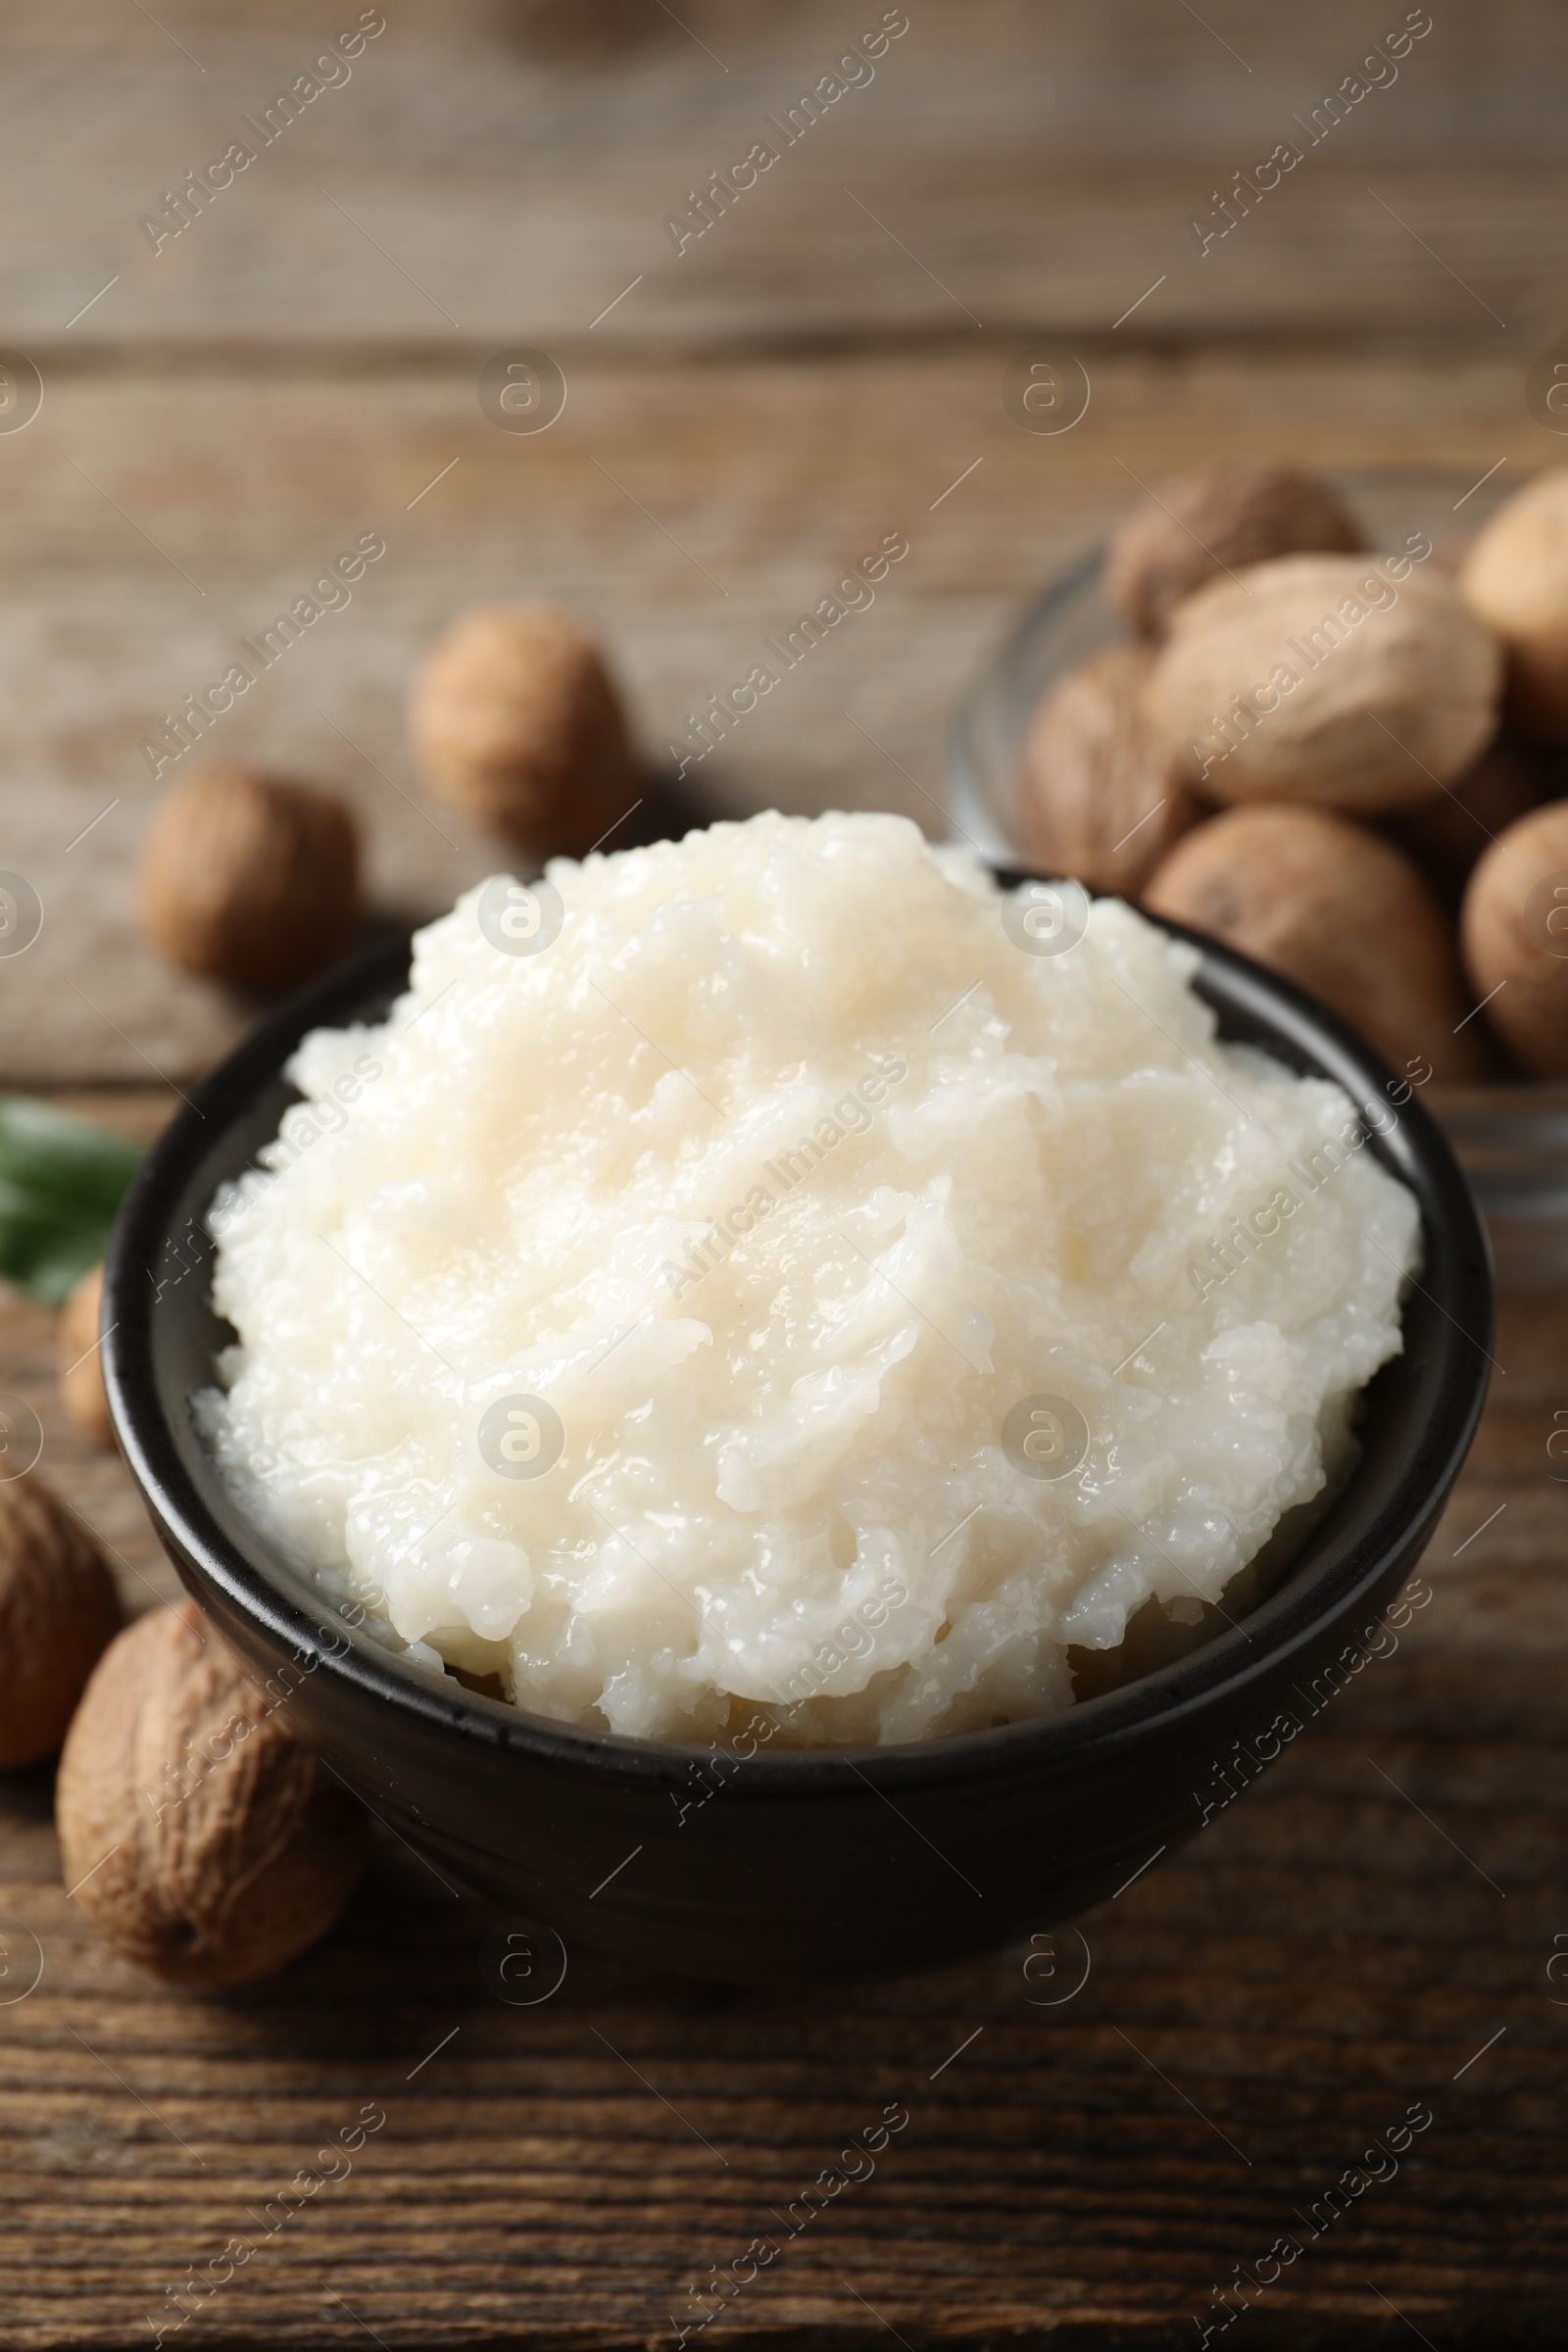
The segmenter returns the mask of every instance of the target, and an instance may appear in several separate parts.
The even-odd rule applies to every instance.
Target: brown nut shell
[[[475,608],[460,615],[430,648],[416,676],[408,714],[413,745],[433,786],[466,814],[536,855],[583,855],[637,797],[636,769],[621,704],[596,638],[576,614],[543,603],[514,608]]]
[[[1523,728],[1555,739],[1568,739],[1568,466],[1557,466],[1538,474],[1499,508],[1478,534],[1462,570],[1462,588],[1473,609],[1503,644],[1507,662],[1509,713]]]
[[[240,990],[272,993],[292,987],[322,970],[346,951],[361,923],[358,831],[351,813],[338,798],[307,786],[243,767],[197,767],[171,789],[153,816],[139,872],[142,926],[155,947],[176,967]]]
[[[89,1269],[76,1283],[61,1307],[56,1334],[61,1400],[68,1416],[79,1433],[93,1444],[108,1450],[116,1444],[103,1378],[100,1335],[104,1269],[101,1263]]]
[[[114,1583],[95,1543],[35,1476],[23,1476],[0,1483],[0,1769],[11,1770],[43,1758],[58,1749],[96,1663],[121,1627],[123,1616]]]
[[[1142,644],[1119,644],[1094,656],[1056,682],[1041,702],[1026,740],[1015,799],[1021,845],[1030,862],[1046,872],[1076,878],[1090,887],[1135,897],[1173,845],[1203,813],[1174,760],[1151,728],[1141,698],[1154,656]]]
[[[1478,1076],[1482,1057],[1473,1026],[1456,1029],[1466,1011],[1451,935],[1441,908],[1408,860],[1389,844],[1336,814],[1309,807],[1285,805],[1227,810],[1187,835],[1153,879],[1145,897],[1149,908],[1201,930],[1267,964],[1315,995],[1355,1028],[1399,1071],[1422,1059],[1440,1080],[1458,1081]]]
[[[1541,1078],[1568,1078],[1568,801],[1541,807],[1516,821],[1485,853],[1471,876],[1461,910],[1461,942],[1466,966],[1478,999],[1488,999],[1487,1018],[1520,1063]]]
[[[1357,553],[1367,545],[1353,516],[1320,478],[1277,462],[1234,461],[1164,482],[1127,515],[1111,539],[1104,571],[1105,592],[1135,629],[1149,636],[1162,636],[1174,606],[1213,578],[1293,553]]]
[[[69,1732],[57,1781],[56,1813],[66,1881],[113,1949],[172,1982],[211,1986],[238,1984],[279,1969],[326,1931],[340,1914],[360,1874],[368,1846],[368,1816],[342,1786],[289,1731],[286,1692],[263,1690],[246,1676],[192,1600],[146,1614],[122,1633],[100,1661]]]
[[[1500,651],[1450,581],[1413,568],[1396,583],[1380,563],[1331,556],[1296,556],[1257,567],[1239,581],[1219,580],[1180,606],[1149,685],[1148,708],[1198,790],[1225,803],[1293,799],[1360,811],[1384,810],[1421,800],[1466,771],[1495,730],[1501,676]]]
[[[1551,781],[1538,748],[1505,730],[1469,769],[1442,792],[1378,820],[1377,830],[1405,852],[1448,910],[1456,915],[1469,875],[1491,841],[1546,797]]]

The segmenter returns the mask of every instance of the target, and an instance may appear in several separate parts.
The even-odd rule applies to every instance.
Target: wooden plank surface
[[[1200,255],[1190,222],[1405,14],[1332,0],[1305,14],[1232,0],[910,0],[909,28],[708,233],[677,254],[662,221],[883,13],[689,0],[388,0],[386,31],[192,224],[154,253],[138,219],[354,20],[301,0],[65,1],[0,24],[8,340],[42,370],[42,413],[0,442],[0,866],[33,878],[47,909],[39,942],[0,966],[0,1085],[77,1086],[93,1112],[145,1134],[254,1011],[163,970],[136,942],[129,876],[156,789],[138,741],[364,528],[384,533],[387,556],[233,710],[212,750],[322,776],[361,809],[379,912],[432,913],[499,852],[427,800],[402,741],[401,705],[421,645],[465,602],[538,592],[580,603],[610,636],[653,768],[684,721],[884,531],[905,531],[911,554],[698,775],[710,808],[896,807],[935,831],[950,710],[1020,598],[1102,531],[1141,476],[1236,449],[1396,471],[1437,516],[1501,458],[1503,485],[1564,452],[1525,407],[1523,370],[1559,337],[1568,21],[1544,0],[1450,12],[1233,233]],[[562,1991],[531,2010],[503,2006],[478,1969],[492,1915],[388,1839],[337,1934],[274,1983],[235,1996],[176,1996],[102,1952],[58,1879],[47,1770],[0,1782],[0,2341],[21,2347],[288,2344],[673,2345],[692,2285],[767,2234],[783,2249],[706,2336],[806,2346],[1195,2343],[1220,2287],[1293,2230],[1306,2247],[1245,2323],[1259,2345],[1550,2344],[1559,2340],[1568,1991],[1547,1971],[1568,1931],[1563,1486],[1545,1446],[1568,1399],[1568,1299],[1509,1300],[1488,1421],[1423,1573],[1434,1597],[1259,1787],[1081,1926],[1092,1968],[1076,1994],[1077,1940],[883,1984],[764,1997],[654,1981],[574,1950]],[[46,1422],[45,1474],[112,1547],[130,1607],[175,1590],[123,1471],[74,1439],[54,1405],[50,1317],[0,1297],[0,1390],[29,1396]],[[1059,440],[1022,434],[1001,407],[1001,370],[1019,348],[1067,340],[1093,375],[1090,415]],[[477,408],[479,367],[516,342],[547,346],[568,376],[567,410],[544,436],[503,436]],[[889,2101],[910,2116],[867,2180],[788,2243],[777,2216]],[[1398,2171],[1318,2237],[1298,2217],[1415,2098],[1434,2114]],[[387,2120],[285,2227],[268,2204],[367,2105]],[[256,2248],[188,2319],[168,2291],[233,2243]]]
[[[43,409],[23,432],[0,431],[0,868],[24,873],[46,906],[37,946],[0,966],[0,1083],[187,1081],[237,1036],[255,1009],[166,972],[136,941],[131,875],[157,787],[140,745],[366,527],[384,534],[388,554],[214,729],[210,750],[317,773],[346,792],[366,819],[377,910],[426,915],[509,855],[427,802],[403,741],[402,707],[417,653],[454,610],[472,599],[544,592],[583,604],[612,639],[650,760],[883,531],[904,529],[911,555],[699,775],[709,808],[895,806],[939,830],[943,732],[973,666],[1019,598],[1099,531],[1151,470],[1237,446],[1357,466],[1441,466],[1452,496],[1503,457],[1516,473],[1563,453],[1525,408],[1521,370],[1558,333],[1556,226],[1568,143],[1555,96],[1568,31],[1545,0],[1435,19],[1388,87],[1371,91],[1228,236],[1200,255],[1187,220],[1349,71],[1370,35],[1351,0],[1296,16],[1141,0],[936,0],[709,231],[677,254],[662,220],[843,50],[846,21],[823,0],[773,14],[719,0],[671,14],[655,0],[409,1],[239,177],[156,252],[137,222],[318,54],[327,24],[305,3],[126,10],[116,0],[74,0],[0,27],[10,137],[0,148],[10,238],[7,331],[42,370]],[[1018,431],[999,398],[1004,365],[1039,338],[1073,341],[1095,382],[1084,423],[1056,440]],[[566,413],[542,436],[502,434],[477,407],[480,366],[519,338],[549,346],[567,373]]]
[[[1045,1946],[868,1986],[822,1984],[781,1998],[655,1980],[574,1949],[560,1992],[539,2007],[507,2008],[483,1983],[479,1949],[497,1915],[448,1888],[388,1837],[340,1929],[276,1981],[230,1996],[176,1994],[104,1952],[59,1882],[46,1768],[0,1784],[0,1908],[13,1988],[43,1961],[37,1988],[0,2003],[0,2339],[16,2347],[130,2347],[174,2327],[191,2346],[293,2345],[672,2346],[694,2283],[766,2237],[781,2249],[705,2337],[832,2345],[1185,2345],[1216,2317],[1210,2295],[1292,2234],[1303,2248],[1246,2323],[1260,2344],[1361,2346],[1559,2342],[1568,1990],[1547,1973],[1568,1933],[1568,1592],[1561,1571],[1566,1493],[1546,1446],[1568,1390],[1568,1299],[1507,1306],[1492,1401],[1472,1461],[1413,1589],[1409,1626],[1266,1776],[1183,1851]],[[172,1588],[122,1470],[70,1437],[53,1402],[50,1317],[16,1302],[0,1310],[0,1387],[29,1396],[47,1425],[43,1472],[115,1545],[131,1608]],[[890,2103],[909,2116],[864,2180],[791,2239],[779,2216]],[[1434,2117],[1393,2176],[1313,2234],[1312,2208],[1414,2100]],[[278,2193],[366,2109],[385,2116],[351,2164],[285,2221]],[[187,2306],[166,2289],[227,2259],[234,2276]],[[163,1104],[117,1099],[122,1119],[148,1126]]]
[[[1389,467],[1410,484],[1414,519],[1452,529],[1453,501],[1502,459],[1501,484],[1561,456],[1563,444],[1526,414],[1513,366],[1494,355],[1308,352],[1090,353],[1094,397],[1081,425],[1056,439],[1020,431],[1001,406],[1002,349],[958,348],[693,362],[588,353],[570,367],[567,410],[545,435],[511,437],[479,414],[471,356],[412,365],[271,363],[265,368],[138,360],[66,375],[26,432],[0,439],[0,510],[9,561],[0,577],[0,866],[29,876],[46,906],[36,946],[0,963],[0,1083],[189,1081],[254,1015],[217,990],[171,975],[137,941],[130,885],[138,845],[160,790],[138,746],[167,710],[209,681],[363,529],[384,537],[386,556],[213,727],[210,756],[261,760],[332,782],[363,814],[377,906],[426,915],[512,856],[428,799],[403,740],[407,683],[424,643],[465,603],[540,592],[591,612],[615,652],[650,761],[662,764],[703,699],[744,677],[767,636],[787,627],[888,531],[910,543],[867,609],[851,613],[686,783],[712,808],[895,807],[940,834],[945,727],[972,673],[1022,599],[1104,529],[1148,478],[1225,449],[1287,451],[1337,467]]]
[[[444,7],[436,0],[387,0],[385,29],[267,146],[246,127],[360,12],[244,1],[217,16],[197,0],[148,13],[84,0],[2,34],[18,134],[0,163],[12,246],[7,330],[23,347],[225,338],[249,346],[402,337],[439,348],[455,333],[500,341],[576,339],[638,277],[596,336],[644,348],[808,337],[1026,330],[1103,331],[1158,277],[1167,281],[1126,327],[1133,338],[1348,330],[1536,336],[1561,330],[1558,218],[1568,172],[1560,93],[1568,31],[1549,0],[1431,11],[1431,29],[1317,133],[1311,116],[1409,12],[1335,0],[1303,12],[1223,0],[1198,11],[1153,0],[910,0],[905,31],[794,134],[786,115],[885,14],[879,0],[852,13],[821,0],[777,11],[722,0],[666,12],[650,0]],[[1286,139],[1302,159],[1225,242],[1201,252],[1189,220]],[[663,222],[762,137],[779,158],[704,237],[679,251]],[[154,247],[140,220],[238,135],[256,156],[174,240]]]

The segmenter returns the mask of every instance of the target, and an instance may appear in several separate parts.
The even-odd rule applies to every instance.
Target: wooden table
[[[1559,1562],[1564,1501],[1546,1446],[1568,1394],[1568,1301],[1510,1302],[1485,1429],[1415,1587],[1408,1627],[1245,1798],[1073,1932],[956,1969],[781,1999],[659,1981],[576,1950],[552,2000],[510,2009],[481,1981],[480,1946],[498,1915],[448,1888],[388,1835],[341,1928],[277,1980],[226,1997],[173,1993],[103,1951],[59,1881],[47,1768],[9,1778],[0,1804],[0,1917],[19,1988],[42,1952],[42,1982],[0,2013],[0,2167],[9,2224],[0,2257],[0,2322],[8,2345],[133,2345],[180,2314],[165,2291],[237,2243],[256,2248],[180,2332],[193,2344],[466,2343],[590,2346],[672,2342],[692,2285],[765,2234],[856,2132],[895,2101],[910,2116],[875,2169],[762,2271],[729,2324],[771,2342],[1173,2344],[1194,2340],[1211,2295],[1292,2232],[1305,2248],[1246,2324],[1265,2344],[1397,2343],[1410,2322],[1438,2345],[1559,2342],[1562,2094],[1568,2080],[1568,1903],[1563,1887],[1568,1595]],[[46,1423],[45,1471],[115,1549],[130,1607],[175,1590],[121,1470],[74,1441],[54,1404],[49,1316],[20,1304],[0,1313],[0,1384],[27,1395]],[[1325,2192],[1415,2100],[1434,2117],[1395,2176],[1329,2226]],[[283,2224],[278,2194],[366,2105],[387,2118],[341,2179]]]
[[[250,1009],[162,971],[136,942],[128,874],[157,788],[137,744],[360,529],[381,530],[388,555],[233,713],[212,750],[322,774],[362,808],[381,906],[432,912],[498,855],[426,797],[402,740],[401,703],[418,648],[463,602],[537,591],[580,602],[614,645],[651,759],[869,543],[902,529],[911,554],[703,771],[711,808],[894,806],[938,831],[946,716],[1018,599],[1102,530],[1140,477],[1225,449],[1419,470],[1433,499],[1565,454],[1525,406],[1523,371],[1561,332],[1557,228],[1567,174],[1561,14],[1519,0],[1435,26],[1232,236],[1201,256],[1188,221],[1350,70],[1378,25],[1342,0],[1312,12],[910,0],[909,28],[705,238],[677,255],[662,220],[841,55],[855,20],[812,0],[767,23],[733,0],[391,4],[387,28],[193,225],[153,253],[138,218],[318,53],[322,22],[291,3],[140,11],[77,1],[2,31],[13,130],[1,160],[16,257],[6,334],[43,372],[40,416],[0,442],[0,865],[31,876],[47,908],[38,945],[0,968],[0,1083],[59,1090],[140,1134],[243,1027]],[[494,1917],[387,1838],[340,1931],[274,1983],[229,1997],[177,1996],[103,1953],[59,1881],[46,1770],[0,1789],[1,2342],[25,2346],[146,2344],[179,2315],[166,2290],[241,2241],[257,2248],[179,2329],[188,2344],[672,2344],[695,2282],[744,2250],[888,2101],[910,2116],[866,2180],[792,2241],[710,2331],[784,2344],[1189,2344],[1215,2316],[1210,2295],[1292,2231],[1306,2247],[1241,2325],[1259,2345],[1558,2342],[1568,1953],[1568,1632],[1553,1430],[1568,1407],[1568,1300],[1506,1301],[1493,1402],[1406,1631],[1242,1802],[1087,1920],[1055,1949],[785,2000],[650,1981],[580,1951],[547,2004],[509,2009],[484,1986],[477,1954]],[[28,1396],[46,1421],[45,1473],[114,1549],[130,1606],[174,1591],[126,1479],[60,1422],[48,1316],[12,1297],[0,1308],[0,1389]],[[999,397],[1006,361],[1039,345],[1075,351],[1095,386],[1084,422],[1054,440],[1019,431]],[[524,342],[558,358],[570,394],[547,434],[498,432],[474,397],[483,361]],[[1301,2218],[1414,2099],[1434,2117],[1389,2179],[1315,2236]],[[386,2118],[338,2180],[268,2235],[268,2202],[365,2106]]]

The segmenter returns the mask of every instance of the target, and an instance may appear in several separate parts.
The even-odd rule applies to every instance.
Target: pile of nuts
[[[1452,570],[1418,531],[1391,556],[1372,555],[1354,517],[1324,483],[1285,466],[1248,461],[1165,484],[1123,521],[1108,550],[1103,587],[1135,634],[1071,669],[1047,692],[1030,724],[1016,788],[1017,830],[1031,864],[1128,897],[1253,956],[1321,997],[1395,1065],[1457,1083],[1493,1076],[1568,1077],[1568,808],[1552,756],[1568,739],[1568,467],[1540,474],[1496,512]]]

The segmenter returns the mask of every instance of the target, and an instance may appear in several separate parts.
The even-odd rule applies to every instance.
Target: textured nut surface
[[[177,967],[245,991],[273,992],[293,986],[326,967],[348,948],[360,923],[358,832],[350,812],[333,795],[241,766],[197,768],[171,789],[155,813],[145,844],[140,872],[140,908],[144,928],[155,947]]]
[[[114,1583],[95,1544],[35,1476],[0,1482],[0,1769],[10,1770],[37,1760],[59,1747],[92,1669],[122,1624],[122,1611]]]
[[[345,1905],[363,1864],[368,1841],[367,1815],[287,1726],[288,1704],[252,1684],[192,1600],[146,1614],[122,1633],[99,1661],[70,1729],[57,1781],[56,1811],[66,1881],[113,1949],[167,1978],[198,1985],[237,1984],[278,1969],[327,1930]]]
[[[431,647],[416,674],[410,703],[410,727],[416,750],[433,785],[466,814],[539,856],[584,853],[636,798],[635,767],[619,698],[595,637],[574,613],[545,603],[513,608],[476,608],[460,615]]]
[[[1166,481],[1128,514],[1110,541],[1104,574],[1105,591],[1137,631],[1162,635],[1174,605],[1216,576],[1294,553],[1355,553],[1367,545],[1353,517],[1324,481],[1275,462],[1236,461]]]
[[[1022,845],[1031,862],[1048,872],[1076,878],[1093,887],[1135,897],[1174,843],[1200,818],[1200,810],[1174,760],[1151,728],[1141,700],[1153,658],[1147,646],[1117,645],[1091,658],[1057,682],[1042,701],[1028,730],[1015,801]]]
[[[1568,737],[1568,466],[1539,473],[1500,508],[1479,533],[1462,570],[1462,587],[1472,607],[1502,643],[1507,658],[1509,713],[1528,729],[1555,738]]]
[[[1494,732],[1501,676],[1501,652],[1450,581],[1416,568],[1397,584],[1377,564],[1346,557],[1296,556],[1256,568],[1240,581],[1219,580],[1179,607],[1149,685],[1152,717],[1205,796],[1229,802],[1292,799],[1361,810],[1382,810],[1422,799],[1466,770]]]
[[[1471,876],[1461,910],[1461,940],[1466,966],[1478,999],[1491,997],[1486,1015],[1525,1068],[1544,1078],[1568,1078],[1568,803],[1555,801],[1521,817],[1486,851]]]
[[[116,1445],[106,1395],[99,1339],[102,1307],[103,1268],[100,1264],[89,1269],[74,1286],[62,1306],[57,1326],[57,1356],[62,1403],[71,1421],[89,1442],[108,1449]]]
[[[1453,1034],[1465,1010],[1452,936],[1441,908],[1407,859],[1377,836],[1324,809],[1284,805],[1227,810],[1190,833],[1154,877],[1145,897],[1150,908],[1205,931],[1293,979],[1338,1012],[1400,1072],[1420,1056],[1440,1079],[1458,1081],[1478,1075],[1481,1056],[1473,1023]]]
[[[1542,756],[1536,748],[1505,731],[1468,770],[1444,791],[1378,820],[1378,830],[1407,854],[1448,910],[1456,914],[1468,876],[1490,844],[1520,816],[1545,799],[1550,781]]]

